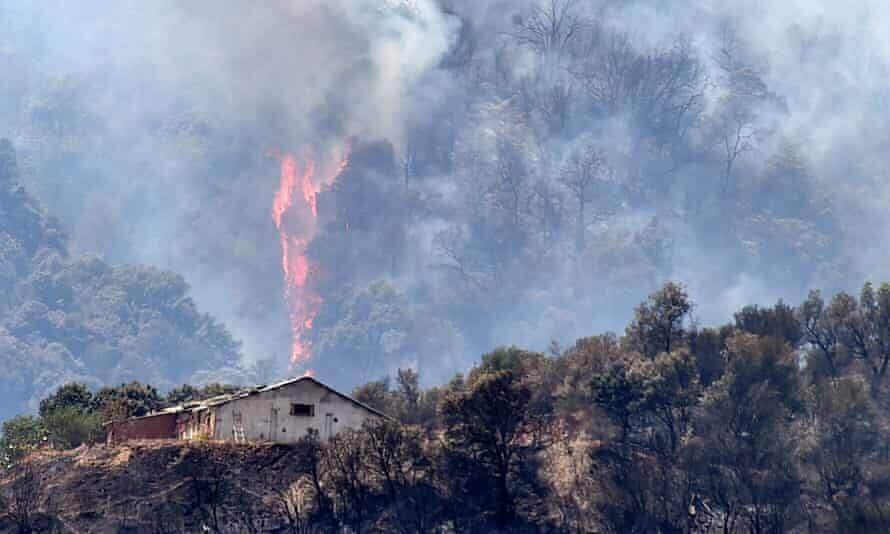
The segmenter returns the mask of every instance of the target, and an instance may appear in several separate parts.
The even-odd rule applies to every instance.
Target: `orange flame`
[[[280,186],[274,197],[272,208],[272,216],[278,230],[282,252],[282,266],[285,284],[284,297],[288,306],[293,340],[290,362],[295,365],[306,365],[311,358],[311,346],[306,337],[307,332],[312,329],[314,319],[324,301],[311,285],[313,275],[318,273],[317,267],[312,265],[307,255],[307,248],[317,230],[317,219],[318,215],[317,196],[322,187],[329,186],[348,164],[348,148],[344,151],[333,171],[319,176],[317,165],[309,148],[303,150],[303,156],[299,162],[295,156],[288,154],[281,157],[280,172]],[[298,190],[302,193],[302,203],[297,201],[301,198],[295,194]]]

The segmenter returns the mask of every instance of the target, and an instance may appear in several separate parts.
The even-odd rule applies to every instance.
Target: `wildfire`
[[[334,180],[348,165],[348,149],[344,150],[336,165],[328,165],[332,170],[326,173],[320,171],[312,152],[309,148],[303,150],[300,159],[288,153],[280,158],[280,186],[274,197],[272,208],[272,216],[279,233],[282,256],[282,266],[284,278],[284,297],[288,307],[293,339],[291,361],[293,365],[306,365],[311,358],[311,346],[306,337],[323,302],[313,285],[313,276],[318,275],[318,268],[312,264],[307,256],[307,248],[317,230],[318,207],[317,195],[322,188],[331,184]]]

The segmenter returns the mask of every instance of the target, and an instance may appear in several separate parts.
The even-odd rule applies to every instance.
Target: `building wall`
[[[212,424],[214,439],[230,440],[234,438],[233,423],[235,414],[240,413],[246,439],[250,441],[272,441],[284,443],[294,442],[305,436],[309,427],[319,430],[321,439],[325,440],[343,429],[360,427],[366,419],[379,416],[308,380],[304,380],[270,391],[239,399],[211,409],[214,416]],[[294,403],[314,405],[314,417],[291,415],[291,407]]]
[[[151,416],[110,423],[107,428],[107,441],[109,445],[113,445],[135,439],[175,439],[177,435],[177,414],[159,414]]]
[[[214,417],[212,412],[208,409],[204,409],[193,412],[186,412],[180,416],[177,423],[176,434],[179,439],[188,439],[211,438],[214,434]]]

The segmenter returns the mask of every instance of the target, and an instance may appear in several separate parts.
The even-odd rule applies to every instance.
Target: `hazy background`
[[[305,144],[324,154],[353,140],[352,164],[320,202],[325,227],[310,248],[325,274],[316,284],[325,301],[313,331],[318,376],[344,386],[386,375],[399,366],[419,367],[425,381],[441,381],[499,343],[539,349],[626,324],[634,305],[667,279],[682,281],[696,295],[718,295],[698,302],[695,317],[704,324],[723,322],[744,303],[797,302],[810,288],[855,290],[866,279],[887,280],[888,169],[887,132],[890,7],[883,2],[775,1],[626,1],[314,0],[267,2],[36,2],[0,0],[0,136],[10,139],[17,153],[21,180],[69,236],[72,254],[94,254],[109,264],[146,264],[183,274],[198,308],[220,320],[243,345],[239,354],[245,365],[271,358],[274,375],[286,372],[290,335],[283,298],[278,237],[269,213],[279,174],[272,150],[296,152]],[[579,198],[577,180],[585,167],[592,177]]]

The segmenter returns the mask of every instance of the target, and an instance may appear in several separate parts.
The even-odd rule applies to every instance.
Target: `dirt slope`
[[[60,452],[48,451],[35,454],[25,464],[0,476],[0,489],[6,501],[5,513],[0,520],[0,532],[17,532],[16,520],[31,523],[37,531],[88,533],[123,532],[199,532],[216,523],[224,532],[276,531],[286,520],[279,506],[278,491],[287,488],[296,477],[291,459],[293,446],[266,444],[197,443],[142,441],[111,448],[103,446],[83,447],[72,451]]]

